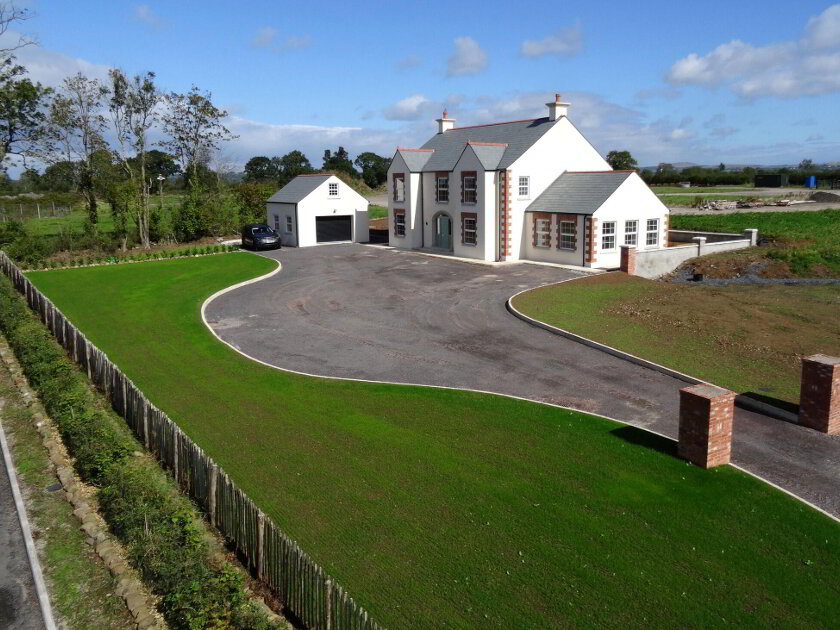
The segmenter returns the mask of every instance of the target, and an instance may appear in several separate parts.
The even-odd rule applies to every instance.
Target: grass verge
[[[36,429],[32,410],[24,402],[5,365],[0,361],[0,396],[4,401],[2,412],[4,426],[18,473],[18,479],[27,504],[27,511],[40,552],[42,567],[50,595],[50,602],[63,627],[73,630],[106,630],[134,628],[134,622],[124,602],[115,593],[116,581],[85,540],[85,534],[80,530],[72,507],[60,491],[51,491],[46,488],[56,483],[56,478],[50,467],[49,456]]]
[[[754,262],[756,257],[764,258],[786,266],[791,275],[840,275],[840,208],[820,211],[787,212],[769,213],[755,212],[720,215],[671,215],[671,228],[676,229],[729,232],[740,232],[747,228],[758,228],[760,237],[771,239],[773,243],[771,247],[748,251],[749,259]],[[729,259],[724,254],[720,260]]]
[[[619,273],[589,277],[527,292],[515,298],[514,307],[534,318],[739,392],[753,392],[795,403],[799,397],[800,356],[821,352],[840,354],[840,320],[837,315],[840,298],[840,286],[737,285],[718,287],[656,282]]]
[[[706,472],[673,458],[673,443],[599,417],[503,397],[450,390],[314,379],[259,366],[216,341],[199,320],[199,304],[216,290],[272,270],[273,262],[244,253],[226,256],[34,273],[30,278],[163,409],[235,479],[238,485],[376,618],[390,628],[660,627],[725,624],[829,627],[840,614],[840,590],[834,578],[840,566],[838,523],[729,466]]]
[[[93,391],[85,376],[74,366],[40,322],[34,316],[6,278],[0,280],[0,328],[17,356],[23,370],[56,425],[82,479],[98,487],[98,500],[103,517],[124,546],[128,557],[153,592],[160,597],[158,608],[172,629],[220,628],[264,630],[277,628],[245,595],[242,575],[229,563],[213,554],[199,514],[189,501],[180,495],[175,484],[151,458],[133,456],[141,448],[120,418],[110,411],[104,399]]]
[[[387,207],[382,206],[374,204],[370,204],[368,210],[368,215],[369,219],[376,219],[386,217],[388,216],[388,211]]]

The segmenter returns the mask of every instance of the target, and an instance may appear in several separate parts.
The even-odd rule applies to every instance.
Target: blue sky
[[[185,91],[193,84],[213,92],[214,101],[230,111],[229,127],[241,137],[222,150],[219,160],[239,165],[254,154],[279,155],[295,148],[303,149],[318,167],[323,150],[343,144],[352,154],[368,150],[390,155],[395,146],[417,146],[430,136],[443,106],[462,125],[541,116],[555,91],[571,100],[570,117],[603,154],[612,149],[628,149],[644,165],[662,162],[795,164],[805,157],[818,161],[840,161],[840,6],[824,2],[584,3],[571,2],[393,3],[320,3],[180,1],[137,3],[34,0],[22,3],[37,14],[21,28],[38,39],[39,46],[18,52],[37,80],[53,85],[76,70],[104,78],[110,65],[132,72],[154,70],[163,89]]]

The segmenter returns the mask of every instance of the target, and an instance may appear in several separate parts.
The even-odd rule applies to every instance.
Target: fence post
[[[332,630],[332,580],[327,577],[325,592],[326,590],[325,603],[326,601],[325,610],[325,626],[326,630]]]
[[[257,539],[256,568],[258,579],[264,579],[264,568],[265,564],[264,547],[264,536],[265,516],[261,510],[258,510],[257,515]]]
[[[217,467],[214,462],[210,467],[209,476],[208,499],[208,512],[210,523],[213,527],[216,527],[217,477]]]

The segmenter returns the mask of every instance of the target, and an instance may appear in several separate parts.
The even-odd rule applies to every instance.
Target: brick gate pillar
[[[799,415],[799,424],[829,434],[840,434],[840,357],[833,357],[822,354],[817,354],[802,358],[802,372]]]
[[[678,452],[679,456],[703,468],[710,468],[729,463],[730,459],[735,393],[713,385],[697,384],[680,390],[680,408],[678,441]]]
[[[620,249],[620,270],[630,275],[636,275],[636,249],[634,246],[622,245]]]

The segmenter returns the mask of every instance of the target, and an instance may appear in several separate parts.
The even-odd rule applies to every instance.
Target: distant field
[[[707,472],[675,458],[671,442],[599,417],[505,397],[450,390],[310,378],[258,365],[218,342],[199,320],[199,304],[216,290],[274,269],[268,259],[240,253],[222,256],[32,273],[29,277],[164,410],[235,478],[239,485],[386,627],[481,629],[741,627],[830,628],[840,616],[840,528],[836,523],[764,483],[727,466]]]
[[[673,186],[651,186],[652,190],[658,194],[678,193],[687,194],[719,193],[732,192],[748,192],[755,189],[753,185],[745,185],[744,186],[720,187],[697,187],[688,188]]]
[[[747,228],[758,228],[760,237],[765,237],[775,241],[772,247],[744,250],[718,256],[727,259],[756,260],[761,258],[786,265],[791,275],[829,275],[840,276],[840,209],[818,211],[773,213],[769,212],[746,212],[730,214],[671,215],[671,227],[677,229],[730,232],[739,232]]]
[[[375,219],[380,218],[387,217],[388,213],[388,209],[386,207],[374,204],[370,204],[368,212],[369,212],[368,217],[370,219]]]
[[[668,206],[685,207],[692,207],[696,202],[698,197],[705,201],[739,201],[760,200],[773,203],[779,200],[796,198],[795,195],[788,195],[758,196],[753,194],[737,195],[711,194],[704,194],[700,193],[695,195],[672,195],[660,196],[659,199]]]

